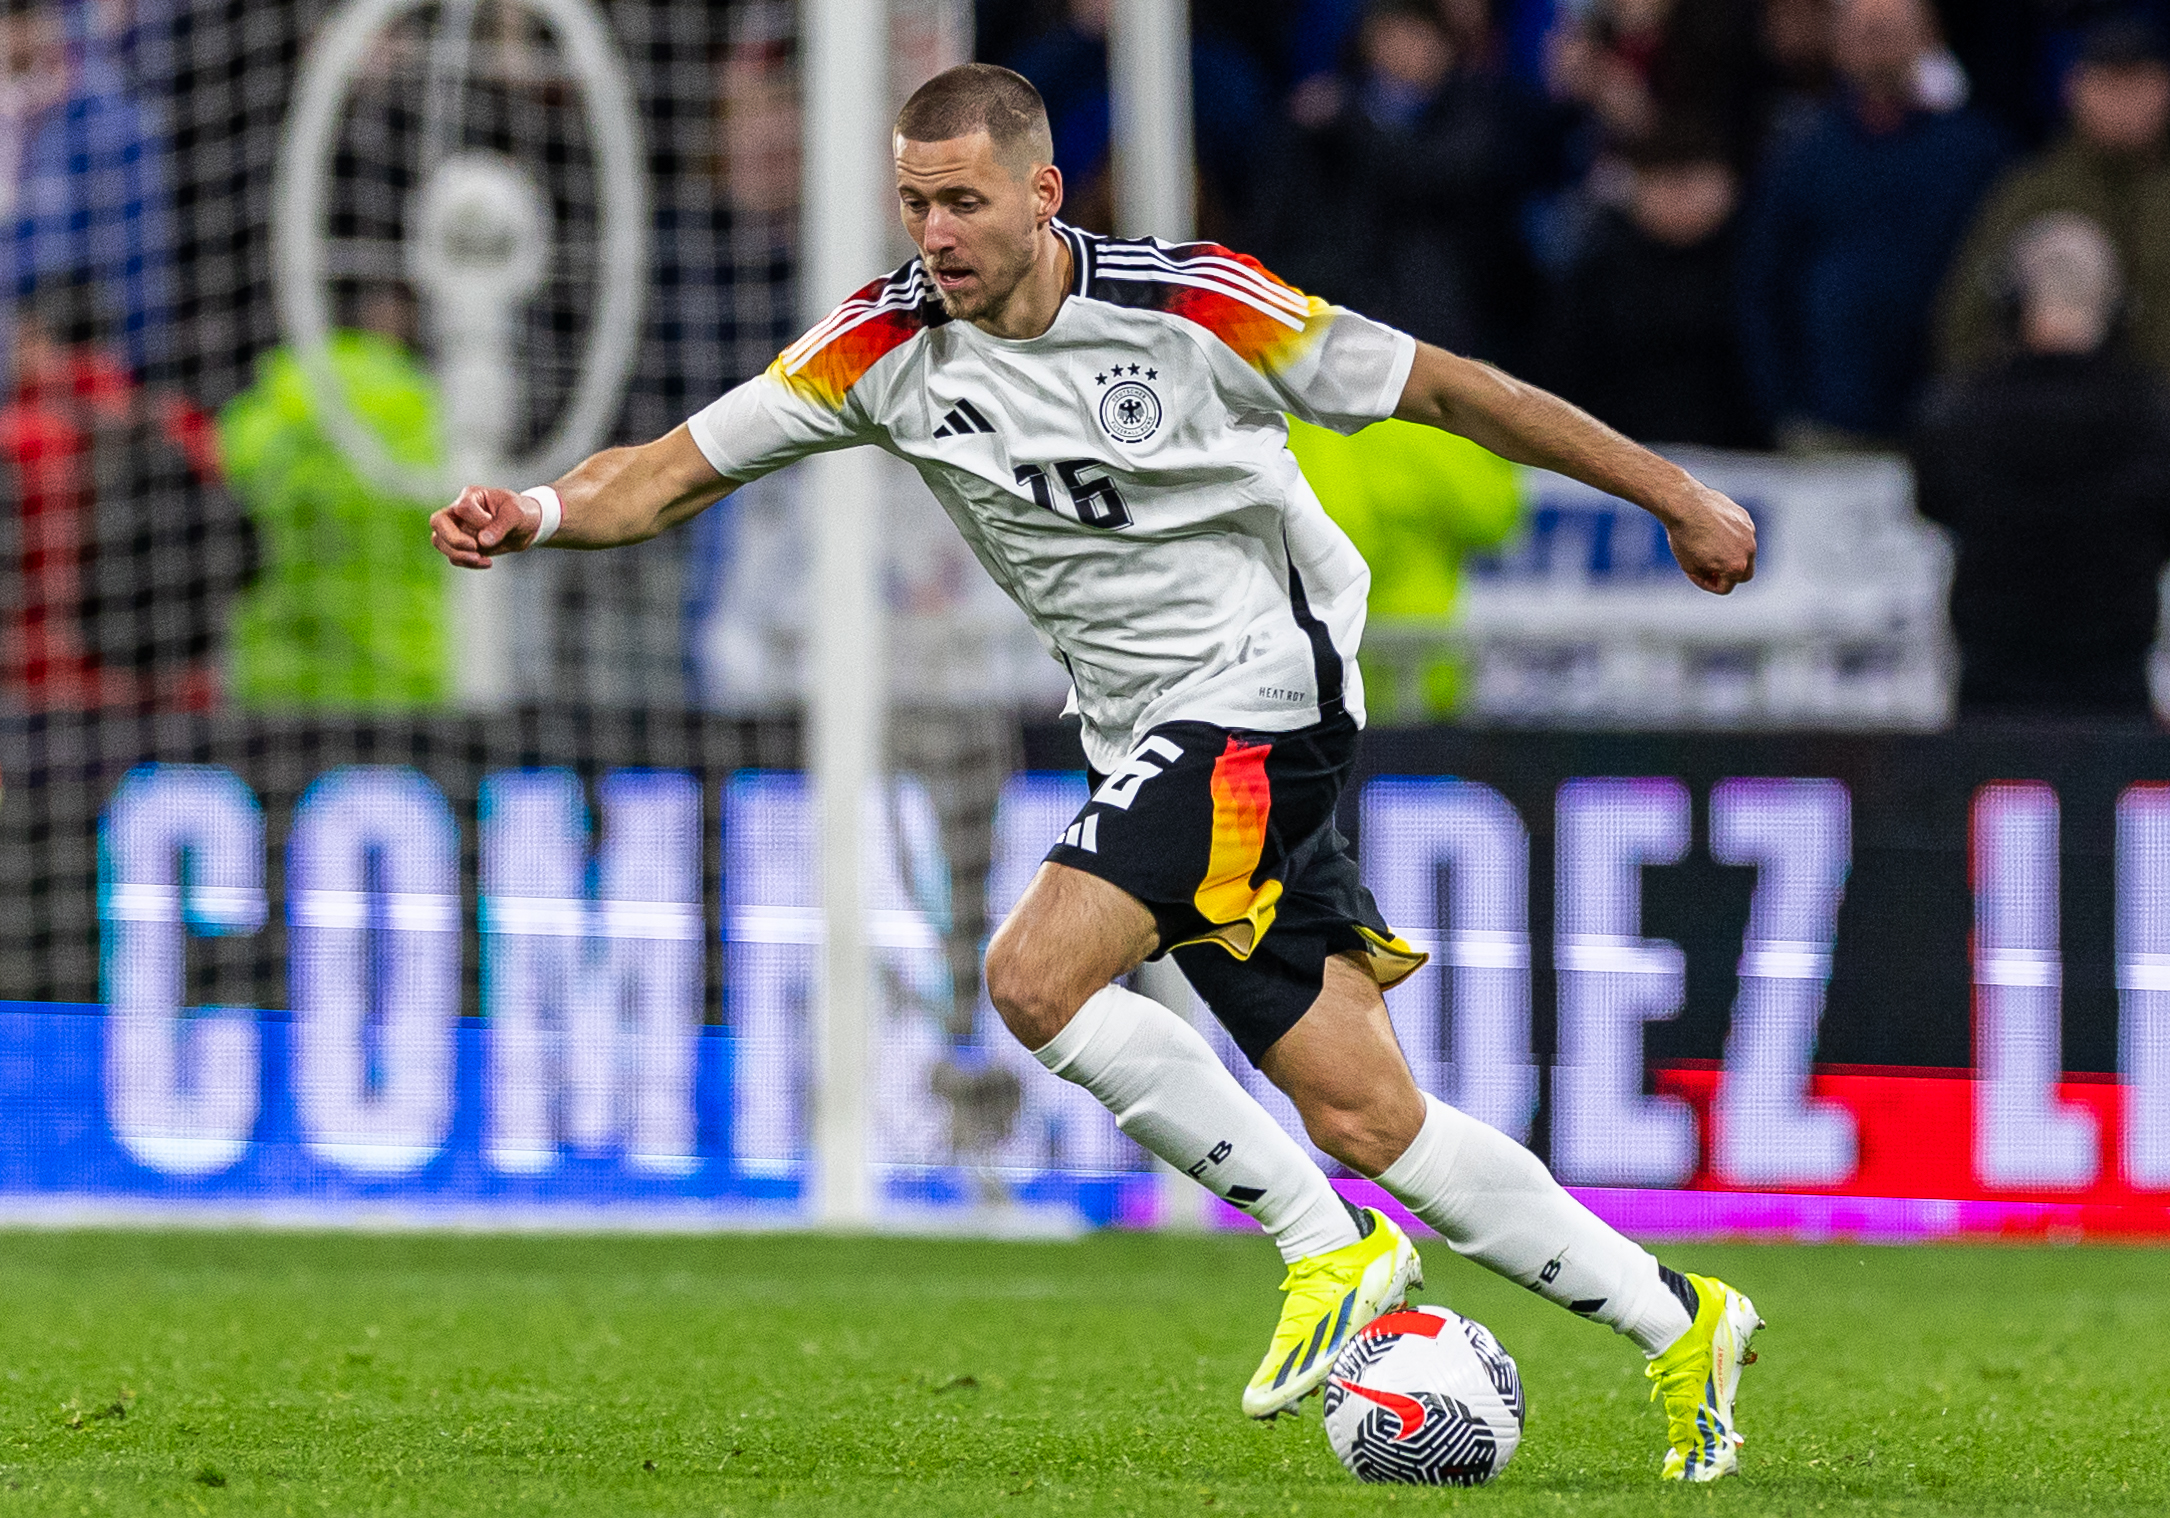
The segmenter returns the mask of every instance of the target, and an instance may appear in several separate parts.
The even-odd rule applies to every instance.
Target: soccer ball
[[[1344,1466],[1365,1482],[1471,1486],[1486,1483],[1504,1470],[1520,1442],[1525,1401],[1516,1364],[1488,1329],[1445,1308],[1426,1305],[1381,1316],[1363,1329],[1340,1351],[1324,1389],[1324,1423],[1330,1443]]]

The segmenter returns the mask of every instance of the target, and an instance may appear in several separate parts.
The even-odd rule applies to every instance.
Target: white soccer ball
[[[1442,1307],[1424,1306],[1383,1315],[1362,1330],[1340,1351],[1324,1389],[1324,1421],[1329,1441],[1344,1466],[1365,1482],[1471,1486],[1488,1482],[1504,1470],[1520,1442],[1525,1402],[1516,1363],[1487,1328]]]

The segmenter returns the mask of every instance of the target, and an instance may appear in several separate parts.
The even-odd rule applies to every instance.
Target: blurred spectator
[[[1248,71],[1265,89],[1269,116],[1273,100],[1301,76],[1292,40],[1303,26],[1306,13],[1323,6],[1330,9],[1350,9],[1353,0],[1188,0],[1191,34],[1240,53],[1250,66]],[[1485,4],[1488,0],[1440,0],[1442,4]]]
[[[1328,109],[1338,100],[1339,78],[1358,39],[1366,8],[1363,0],[1301,0],[1294,8],[1287,34],[1285,72],[1294,83],[1292,112],[1299,120],[1316,121],[1319,112],[1311,99],[1322,92]],[[1491,0],[1431,0],[1431,10],[1467,66],[1498,73],[1503,65],[1501,39],[1494,24],[1494,11],[1508,8]]]
[[[103,45],[129,87],[147,93],[169,89],[173,67],[170,56],[157,56],[156,44],[169,36],[179,13],[191,0],[87,0],[86,33]]]
[[[1555,293],[1536,369],[1545,383],[1632,437],[1653,442],[1753,449],[1766,443],[1740,355],[1734,277],[1739,177],[1713,145],[1686,135],[1657,138],[1635,151],[1627,208],[1603,213],[1583,252]]]
[[[1940,306],[1939,361],[1945,372],[1986,368],[2008,352],[2009,252],[2018,230],[2050,212],[2067,211],[2090,218],[2111,236],[2127,276],[2123,334],[2136,355],[2170,376],[2170,133],[2170,60],[2162,35],[2144,21],[2110,22],[2089,33],[2067,83],[2071,124],[2066,136],[2046,153],[2011,170],[1990,197],[1949,277]]]
[[[1362,25],[1357,71],[1312,104],[1315,120],[1295,122],[1270,159],[1275,170],[1263,188],[1255,248],[1268,265],[1291,283],[1452,349],[1498,360],[1518,356],[1534,309],[1535,278],[1516,232],[1517,209],[1531,179],[1532,122],[1509,84],[1469,66],[1433,9],[1421,0],[1373,0]]]
[[[2031,148],[2045,145],[2066,119],[2066,76],[2089,32],[2104,21],[2121,17],[2150,19],[2159,27],[2170,23],[2170,0],[1935,0],[1951,48],[1972,80],[1975,103]]]
[[[715,192],[707,198],[709,215],[719,215],[730,246],[728,264],[732,282],[756,283],[770,293],[789,288],[797,254],[802,186],[801,127],[793,14],[784,6],[761,4],[743,6],[733,14],[733,36],[717,63]],[[796,312],[785,299],[773,300],[764,312],[760,303],[733,299],[730,290],[718,291],[726,331],[737,337],[742,351],[756,354],[781,348],[798,329]],[[726,277],[723,266],[700,267],[698,259],[675,272],[674,286],[685,295]],[[691,377],[694,389],[714,381]]]
[[[1066,178],[1064,219],[1093,230],[1114,230],[1113,187],[1110,174],[1111,113],[1106,40],[1110,0],[1068,0],[1064,21],[1006,62],[1038,87],[1048,107],[1057,166]],[[1194,138],[1198,175],[1198,226],[1202,235],[1226,238],[1248,213],[1259,146],[1270,128],[1270,91],[1266,75],[1249,53],[1201,26],[1191,37]]]
[[[1758,129],[1764,144],[1780,143],[1803,135],[1838,84],[1833,56],[1836,0],[1762,0],[1758,27],[1763,83]]]
[[[1836,55],[1845,89],[1798,139],[1778,146],[1746,219],[1741,262],[1745,356],[1760,401],[1788,447],[1871,445],[1900,435],[1923,370],[1932,298],[1974,208],[2004,157],[1996,128],[1966,109],[1931,109],[1922,92],[1936,40],[1922,0],[1848,0],[1837,16]]]
[[[1961,710],[1963,714],[2146,714],[2150,708],[2147,663],[2158,617],[2158,579],[2170,553],[2170,399],[2161,380],[2109,345],[2121,286],[2114,243],[2100,225],[2068,212],[2055,212],[2024,227],[2009,259],[2017,353],[2000,367],[1956,380],[1930,400],[1917,438],[1915,460],[1920,509],[1952,530],[1959,551],[1951,608],[1962,654]]]
[[[438,704],[449,695],[450,656],[445,637],[447,572],[429,545],[428,518],[440,501],[401,499],[366,479],[321,429],[319,405],[295,356],[283,347],[262,356],[255,385],[227,404],[218,418],[219,447],[229,474],[267,543],[265,571],[234,616],[232,696],[238,705],[385,709]],[[364,304],[364,329],[333,332],[326,349],[350,410],[401,464],[428,468],[438,464],[440,409],[434,385],[410,356],[412,313],[402,291],[380,286]]]
[[[1550,130],[1560,140],[1554,154],[1565,166],[1564,186],[1531,199],[1524,212],[1524,233],[1533,256],[1554,281],[1564,279],[1582,255],[1606,212],[1626,207],[1633,177],[1627,154],[1656,135],[1686,132],[1712,143],[1741,170],[1752,162],[1759,133],[1757,90],[1760,83],[1753,12],[1740,0],[1585,0],[1559,6],[1547,38],[1543,80],[1553,108]]]
[[[788,240],[796,228],[801,190],[800,127],[796,63],[789,35],[735,38],[720,62],[718,73],[718,175],[735,223],[778,228],[772,235]]]
[[[91,276],[97,299],[118,331],[120,352],[139,372],[158,355],[167,313],[172,237],[170,201],[162,149],[92,30],[88,11],[49,0],[0,0],[0,223],[9,229],[0,244],[0,292],[21,296],[32,284],[76,273]],[[0,327],[0,362],[4,362],[5,329]]]
[[[1753,13],[1737,0],[1597,0],[1584,14],[1564,22],[1555,38],[1550,72],[1555,93],[1588,109],[1609,143],[1622,148],[1648,139],[1662,123],[1691,129],[1744,159],[1753,144],[1756,37]]]
[[[104,340],[104,313],[87,274],[41,280],[14,313],[13,388],[0,414],[0,460],[11,477],[14,586],[8,605],[0,673],[11,701],[33,711],[99,708],[203,710],[216,699],[214,644],[229,598],[253,577],[257,563],[254,531],[219,482],[209,419],[181,398],[142,387]]]
[[[1000,61],[1013,59],[1035,40],[1061,24],[1065,7],[1061,0],[974,0],[974,20],[973,37],[977,57],[982,61]]]
[[[1439,633],[1450,619],[1458,594],[1462,559],[1471,551],[1499,545],[1521,522],[1523,499],[1515,469],[1477,445],[1431,428],[1389,419],[1347,436],[1291,418],[1289,446],[1328,513],[1345,530],[1372,568],[1368,604],[1371,632],[1362,660],[1367,702],[1375,722],[1409,722],[1448,715],[1460,704],[1466,674],[1461,659],[1442,649]],[[1396,629],[1422,632],[1415,655],[1391,636]]]

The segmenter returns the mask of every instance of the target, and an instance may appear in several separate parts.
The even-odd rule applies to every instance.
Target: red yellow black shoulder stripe
[[[1253,367],[1267,371],[1282,366],[1314,338],[1318,319],[1328,314],[1327,304],[1281,281],[1254,258],[1214,243],[1164,244],[1153,240],[1090,239],[1091,276],[1087,288],[1094,298],[1129,307],[1163,311],[1206,328]]]
[[[803,397],[833,410],[840,409],[849,390],[879,359],[926,329],[945,324],[949,319],[917,259],[897,272],[862,288],[778,356],[768,371]]]

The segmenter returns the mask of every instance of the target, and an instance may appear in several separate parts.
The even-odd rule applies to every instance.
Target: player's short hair
[[[915,142],[940,142],[987,131],[998,159],[1015,172],[1052,161],[1052,138],[1044,100],[1030,81],[1010,69],[983,63],[967,63],[942,71],[917,89],[898,113],[896,135]]]

